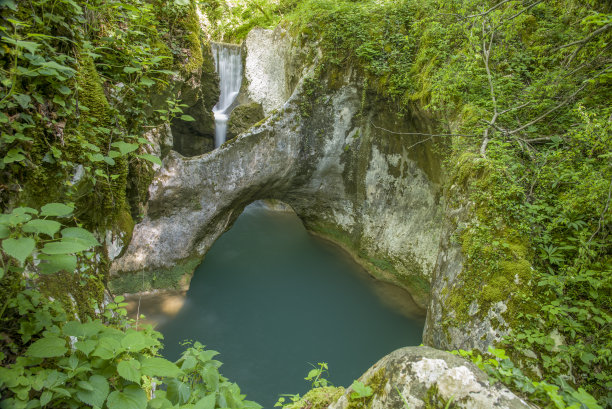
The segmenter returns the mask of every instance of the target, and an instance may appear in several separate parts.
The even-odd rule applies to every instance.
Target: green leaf
[[[145,357],[142,362],[142,371],[143,375],[158,377],[174,377],[180,375],[182,372],[175,364],[163,358],[155,357]]]
[[[65,74],[70,74],[77,73],[75,72],[77,71],[70,67],[63,65],[56,63],[58,62],[52,61],[47,61],[43,63],[42,62],[42,67],[57,70],[64,73]]]
[[[181,115],[180,119],[184,121],[190,121],[188,122],[195,121],[195,120],[192,116],[188,115],[184,114],[186,115]]]
[[[121,348],[119,341],[113,338],[108,337],[104,337],[99,340],[99,344],[93,353],[93,356],[97,356],[103,359],[109,360],[115,358],[119,353],[123,352],[123,348]]]
[[[9,237],[10,235],[10,231],[9,227],[5,224],[0,224],[0,239],[4,239]]]
[[[82,402],[88,405],[101,408],[103,405],[109,393],[109,385],[107,379],[100,375],[92,375],[89,379],[87,383],[83,382],[78,382],[79,389],[76,394],[77,398]]]
[[[201,371],[201,375],[203,380],[206,384],[210,390],[215,392],[218,391],[219,385],[219,380],[220,376],[219,371],[216,367],[211,364],[207,364],[203,370]]]
[[[53,396],[53,393],[50,391],[46,390],[41,394],[40,401],[40,405],[43,407],[48,404],[51,400]]]
[[[144,159],[160,166],[162,166],[162,161],[157,156],[149,154],[143,154],[141,155],[137,155],[138,158]]]
[[[42,274],[53,274],[60,271],[75,272],[77,265],[77,260],[76,256],[72,255],[64,254],[55,254],[51,255],[43,254],[39,254],[36,258],[42,261],[38,266],[39,269]]]
[[[216,393],[212,393],[201,399],[197,402],[195,403],[194,408],[195,409],[214,409],[216,401]]]
[[[30,52],[30,53],[34,54],[37,49],[41,44],[35,43],[37,42],[32,42],[20,40],[16,40],[10,37],[5,36],[0,39],[2,40],[17,47],[24,48]]]
[[[4,269],[2,268],[0,268],[0,281],[4,276]]]
[[[187,402],[191,394],[191,390],[189,384],[182,382],[177,379],[170,379],[167,383],[167,397],[173,404],[177,404],[181,405]]]
[[[87,340],[83,341],[77,341],[75,344],[76,349],[82,352],[87,356],[95,349],[98,343],[98,341],[94,340]]]
[[[90,337],[97,334],[105,328],[103,324],[98,320],[90,322],[84,323],[77,321],[69,321],[65,323],[62,329],[64,335],[77,337],[81,338],[85,338]]]
[[[373,391],[371,387],[367,386],[363,383],[359,381],[354,381],[351,387],[354,391],[350,394],[352,399],[361,398],[367,397],[372,395]]]
[[[43,247],[41,251],[46,254],[52,255],[57,254],[69,254],[81,252],[86,250],[92,247],[92,245],[86,242],[75,239],[71,239],[70,241],[64,240],[57,242],[48,243]]]
[[[120,152],[124,155],[134,151],[138,149],[139,145],[134,143],[127,143],[122,141],[119,141],[112,143],[111,146],[118,148]]]
[[[164,397],[161,397],[157,396],[157,391],[156,394],[156,398],[153,399],[148,402],[148,408],[153,409],[174,409],[175,407],[169,400]]]
[[[19,264],[22,265],[28,256],[31,254],[35,247],[35,241],[33,238],[25,237],[20,238],[16,239],[11,238],[3,240],[2,245],[3,250],[10,256],[18,260]]]
[[[63,97],[62,98],[59,94],[55,94],[53,98],[53,102],[63,107],[67,106],[66,105],[66,103]]]
[[[123,71],[126,73],[134,73],[140,71],[140,68],[132,67],[124,67]]]
[[[121,341],[121,346],[127,350],[133,352],[138,352],[150,345],[146,341],[145,335],[138,331],[132,330],[127,333],[125,337]]]
[[[31,97],[29,95],[25,94],[14,94],[13,97],[18,103],[21,107],[23,109],[27,109],[31,101]]]
[[[97,246],[101,244],[99,242],[92,233],[85,229],[78,227],[70,227],[62,230],[61,234],[63,238],[67,240],[70,239],[79,239],[78,241],[88,244],[91,246]]]
[[[147,399],[146,392],[138,387],[134,386],[127,386],[122,392],[116,391],[112,392],[108,397],[107,403],[108,409],[145,409],[147,405]]]
[[[79,381],[78,383],[77,381],[77,386],[82,389],[88,391],[93,391],[94,389],[94,388],[89,382],[85,381]]]
[[[52,238],[53,238],[54,234],[58,232],[61,227],[61,223],[51,220],[38,219],[34,219],[26,223],[22,228],[24,232],[30,233],[41,234],[45,234]]]
[[[155,84],[155,81],[152,80],[148,78],[144,77],[142,79],[141,77],[140,83],[141,85],[149,87]]]
[[[182,363],[181,364],[181,370],[185,371],[186,370],[190,370],[195,368],[197,364],[197,361],[195,357],[191,356],[188,356],[184,358]]]
[[[123,378],[129,381],[136,382],[134,383],[140,384],[141,377],[140,368],[140,363],[136,360],[130,360],[126,361],[122,361],[118,364],[117,369],[119,375]]]
[[[23,152],[20,148],[14,148],[10,150],[9,150],[3,160],[5,164],[21,161],[25,159],[25,156],[20,153]]]
[[[71,215],[73,211],[73,207],[60,203],[51,203],[44,205],[41,209],[40,215],[43,216],[68,217],[67,216]]]
[[[68,87],[64,85],[60,85],[57,89],[59,92],[65,95],[69,95],[71,93],[71,89]]]
[[[66,340],[58,337],[50,336],[38,340],[31,345],[26,352],[27,356],[38,358],[47,358],[63,356],[67,351],[66,344]]]

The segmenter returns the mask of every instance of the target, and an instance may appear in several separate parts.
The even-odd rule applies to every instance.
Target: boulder
[[[451,401],[451,408],[482,409],[522,409],[535,408],[499,384],[491,385],[486,374],[470,362],[453,354],[428,347],[406,347],[395,351],[383,358],[371,367],[359,380],[373,391],[370,397],[358,397],[354,392],[352,387],[347,388],[344,394],[335,402],[329,405],[329,409],[343,409],[361,407],[377,409],[417,409],[445,407]]]

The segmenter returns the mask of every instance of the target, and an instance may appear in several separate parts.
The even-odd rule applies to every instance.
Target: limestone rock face
[[[279,26],[273,30],[255,28],[250,31],[243,44],[245,58],[244,63],[244,71],[243,88],[239,97],[240,103],[255,102],[262,105],[265,115],[270,115],[273,111],[282,107],[292,94],[300,80],[309,68],[305,62],[307,55],[311,50],[295,46],[290,35],[286,30]]]
[[[264,122],[208,154],[186,158],[171,150],[149,189],[149,202],[144,219],[135,227],[132,240],[125,254],[114,262],[111,270],[116,280],[129,280],[129,276],[161,277],[177,266],[192,263],[194,258],[202,258],[215,240],[227,229],[250,202],[262,199],[281,200],[292,207],[308,229],[340,244],[378,278],[395,283],[409,290],[419,305],[426,306],[431,276],[437,255],[442,225],[442,203],[440,191],[440,160],[434,150],[432,139],[398,133],[423,130],[421,118],[415,117],[399,120],[386,107],[376,104],[363,108],[361,98],[360,79],[346,75],[343,85],[332,90],[325,87],[310,89],[312,82],[302,83],[280,110],[267,118]],[[139,291],[138,287],[119,285],[125,291]]]
[[[405,398],[410,409],[422,409],[426,407],[443,407],[452,400],[453,407],[475,409],[525,409],[535,407],[526,403],[504,387],[489,384],[487,375],[470,362],[452,354],[427,347],[409,347],[399,349],[384,357],[369,369],[359,380],[374,390],[372,396],[364,399],[368,408],[405,409]],[[347,388],[345,394],[334,403],[328,409],[347,409],[352,401],[352,388]]]
[[[250,128],[251,126],[264,119],[264,113],[261,105],[257,103],[252,103],[248,104],[240,105],[231,112],[227,128],[227,140],[231,139]]]

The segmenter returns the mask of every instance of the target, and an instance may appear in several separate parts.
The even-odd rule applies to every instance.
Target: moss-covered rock
[[[173,267],[148,271],[138,271],[117,276],[112,276],[108,283],[109,290],[114,294],[119,294],[145,292],[159,289],[166,290],[176,290],[187,291],[195,268],[201,263],[202,259],[194,256],[193,258],[177,262]]]
[[[345,390],[343,387],[334,387],[330,386],[328,387],[324,387],[314,388],[309,391],[299,400],[290,404],[283,406],[283,409],[324,409],[334,402],[338,400]]]
[[[227,127],[227,139],[231,139],[244,132],[249,128],[263,119],[264,119],[264,112],[262,106],[259,104],[254,102],[248,104],[240,105],[231,112]]]
[[[353,396],[353,390],[350,386],[337,401],[330,405],[328,409],[355,409],[378,408],[399,409],[414,408],[422,409],[437,408],[439,403],[451,408],[526,409],[531,407],[503,386],[489,384],[487,375],[470,362],[451,353],[426,347],[409,347],[396,350],[373,365],[358,381],[371,388],[372,394],[366,397]]]
[[[524,300],[519,294],[533,284],[533,272],[528,239],[493,203],[514,200],[503,188],[504,171],[493,167],[489,161],[471,153],[463,153],[450,171],[446,190],[449,219],[438,259],[424,338],[426,344],[445,349],[478,349],[483,352],[509,332],[520,314],[530,312],[534,306]]]

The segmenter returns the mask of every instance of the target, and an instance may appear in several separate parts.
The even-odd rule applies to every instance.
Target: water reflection
[[[271,409],[280,393],[304,393],[309,385],[303,378],[314,363],[328,361],[330,368],[330,381],[338,385],[348,385],[381,357],[399,347],[420,344],[425,313],[417,307],[405,291],[394,286],[374,280],[343,251],[327,242],[310,236],[294,213],[271,211],[260,203],[248,207],[229,231],[219,238],[196,271],[187,294],[153,294],[140,297],[140,312],[157,325],[165,337],[164,355],[171,360],[177,359],[182,349],[180,342],[186,339],[198,340],[210,348],[221,352],[222,371],[225,376],[238,383],[247,397]],[[137,299],[130,299],[131,312],[137,309]]]

